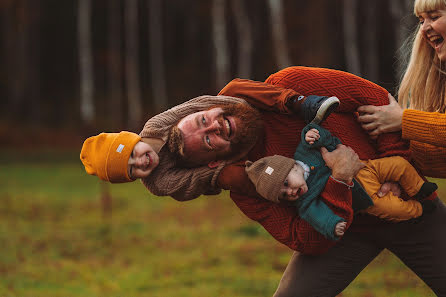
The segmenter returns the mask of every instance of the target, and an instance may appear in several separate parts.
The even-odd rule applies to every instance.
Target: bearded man
[[[365,214],[358,214],[353,222],[351,181],[361,166],[356,152],[360,159],[372,159],[395,155],[409,157],[408,147],[398,133],[384,134],[373,141],[360,127],[353,112],[360,105],[385,105],[389,103],[386,90],[366,80],[344,72],[326,69],[299,67],[290,67],[270,76],[264,84],[243,80],[234,80],[219,93],[228,97],[213,97],[188,103],[179,109],[167,111],[162,117],[171,119],[164,122],[169,131],[180,130],[183,146],[170,145],[177,153],[171,153],[171,158],[165,158],[167,167],[163,167],[162,161],[149,178],[142,181],[154,194],[165,193],[179,200],[191,199],[200,194],[216,194],[222,189],[229,189],[231,198],[244,214],[261,224],[275,239],[296,251],[293,255],[274,296],[334,296],[340,293],[383,249],[387,248],[396,255],[431,287],[438,296],[446,296],[446,257],[443,252],[446,247],[446,238],[442,235],[446,224],[446,208],[439,200],[435,193],[430,197],[438,207],[433,213],[423,217],[417,225],[407,222],[393,224]],[[327,166],[332,169],[332,175],[320,196],[323,201],[338,215],[347,221],[348,230],[339,241],[330,241],[317,232],[305,221],[300,218],[292,205],[282,202],[278,204],[259,198],[244,169],[245,160],[255,161],[262,157],[277,154],[292,157],[299,140],[300,132],[306,123],[292,112],[293,102],[302,94],[308,95],[335,96],[342,100],[339,109],[323,122],[323,126],[328,129],[346,145],[330,153],[323,153]],[[245,103],[238,98],[245,99],[259,110],[263,124],[259,125],[255,120],[248,123],[225,111],[222,105]],[[206,162],[207,166],[192,168],[179,167],[172,159],[183,153],[189,164],[195,166]],[[150,131],[154,123],[149,121],[140,135],[153,135]],[[251,126],[247,135],[242,136],[238,134],[245,125]],[[169,149],[163,147],[164,153]]]

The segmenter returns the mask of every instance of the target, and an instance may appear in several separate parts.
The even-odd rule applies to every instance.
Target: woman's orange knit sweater
[[[446,178],[446,114],[406,109],[403,114],[402,129],[403,138],[410,140],[410,148],[414,162],[424,175],[432,177],[442,178]]]

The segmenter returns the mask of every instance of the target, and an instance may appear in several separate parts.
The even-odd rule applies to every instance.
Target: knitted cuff
[[[330,176],[330,178],[339,183],[341,183],[345,185],[350,189],[354,187],[354,185],[353,180],[350,185],[345,182],[341,181],[337,179],[332,176]]]

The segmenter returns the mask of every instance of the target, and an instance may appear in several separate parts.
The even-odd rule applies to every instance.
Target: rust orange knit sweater
[[[410,140],[410,148],[414,162],[424,175],[432,177],[442,178],[446,178],[446,114],[405,109],[403,114],[402,129],[403,138]]]
[[[262,157],[277,154],[292,157],[299,140],[300,133],[305,124],[301,119],[294,115],[283,115],[268,110],[283,109],[283,104],[277,103],[271,105],[271,98],[275,96],[278,101],[284,100],[285,96],[280,96],[281,91],[273,88],[278,87],[292,89],[300,94],[309,95],[337,96],[341,101],[339,109],[324,121],[323,126],[328,129],[345,144],[353,148],[363,160],[398,155],[409,158],[408,143],[401,140],[401,133],[390,133],[382,135],[374,142],[361,128],[352,112],[360,105],[388,105],[387,91],[373,83],[348,73],[328,69],[301,67],[290,67],[272,75],[262,84],[253,85],[244,80],[234,80],[223,89],[219,94],[243,98],[258,107],[268,109],[262,112],[264,123],[264,137],[248,155],[247,159],[254,161]],[[258,199],[255,189],[244,172],[243,162],[224,167],[218,178],[219,187],[230,190],[232,199],[245,215],[261,224],[274,238],[295,250],[309,254],[318,254],[326,251],[337,242],[327,240],[297,215],[293,206],[285,203],[276,204],[266,200]],[[329,178],[321,198],[332,208],[335,213],[345,218],[350,224],[353,220],[348,211],[351,206],[351,192],[343,185]],[[385,228],[387,223],[366,214],[356,218],[349,230],[363,232],[368,228]]]

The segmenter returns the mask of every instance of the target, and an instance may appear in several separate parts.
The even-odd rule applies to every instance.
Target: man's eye
[[[202,120],[201,118],[202,124],[206,124],[206,120],[204,116],[202,116]]]
[[[205,140],[207,144],[207,145],[211,147],[211,143],[210,138],[209,136],[205,136]]]
[[[283,184],[285,187],[288,187],[288,180],[285,180]]]

